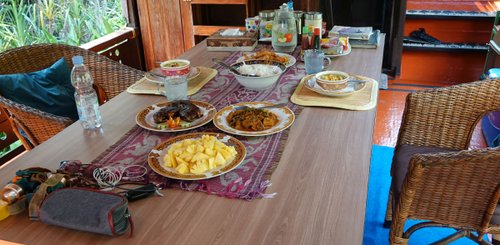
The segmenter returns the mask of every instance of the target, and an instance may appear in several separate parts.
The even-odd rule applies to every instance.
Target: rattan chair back
[[[412,93],[407,96],[404,114],[399,133],[396,147],[403,144],[417,145],[422,146],[430,146],[460,150],[468,148],[474,128],[480,119],[488,112],[496,110],[500,110],[500,79],[494,79],[468,83],[459,85]]]
[[[89,68],[94,80],[101,93],[105,93],[105,98],[110,99],[122,92],[132,84],[144,76],[144,72],[127,66],[91,51],[77,47],[61,44],[37,44],[11,49],[0,54],[0,74],[6,74],[25,73],[37,71],[48,67],[64,56],[69,68],[73,66],[71,60],[73,56],[79,55],[83,56],[85,65]],[[57,116],[12,101],[0,96],[0,105],[7,110],[14,131],[22,141],[25,148],[30,149],[46,140],[59,132],[72,123],[72,119]],[[27,140],[20,136],[18,128],[23,129],[29,140]]]
[[[476,150],[469,150],[451,153],[431,154],[417,154],[411,158],[409,171],[406,177],[393,221],[391,226],[390,239],[392,244],[407,244],[408,237],[403,236],[405,222],[409,218],[423,220],[429,220],[441,224],[460,229],[478,231],[480,236],[485,233],[499,234],[500,226],[489,224],[500,197],[500,147]]]

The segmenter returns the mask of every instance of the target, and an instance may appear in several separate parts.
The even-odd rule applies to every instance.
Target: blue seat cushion
[[[70,81],[71,71],[64,58],[62,58],[48,68],[39,71],[28,73],[10,74],[0,75],[0,94],[6,98],[18,103],[26,105],[55,115],[64,117],[68,117],[74,120],[78,120],[78,115],[74,98],[74,94],[75,90]]]

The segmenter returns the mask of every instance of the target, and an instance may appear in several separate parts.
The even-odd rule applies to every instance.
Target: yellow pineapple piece
[[[224,165],[226,161],[222,155],[218,152],[216,155],[215,160],[214,158],[214,162],[217,166]]]
[[[186,164],[182,163],[184,164],[180,164],[175,168],[179,173],[184,174],[189,173],[189,169]]]
[[[217,167],[215,163],[215,158],[209,158],[208,161],[208,165],[209,169],[213,169]]]

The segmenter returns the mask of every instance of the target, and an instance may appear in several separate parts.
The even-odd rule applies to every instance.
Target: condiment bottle
[[[296,23],[297,35],[297,39],[299,45],[301,43],[302,33],[302,20],[303,12],[301,11],[294,11],[294,15]]]
[[[304,26],[302,32],[301,49],[301,53],[306,50],[309,49],[309,40],[308,31],[308,27]]]
[[[321,39],[320,28],[314,28],[313,43],[313,47],[311,48],[318,50],[320,49],[320,43]]]
[[[275,50],[279,52],[292,52],[297,45],[297,35],[296,22],[294,17],[293,12],[288,9],[287,4],[281,5],[279,10],[276,10],[274,19],[273,24],[272,41],[272,45]]]

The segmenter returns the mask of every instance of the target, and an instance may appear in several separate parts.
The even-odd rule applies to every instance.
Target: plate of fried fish
[[[215,107],[209,103],[200,101],[188,100],[179,100],[175,101],[164,102],[151,105],[138,112],[136,118],[136,122],[141,128],[159,132],[177,132],[189,130],[202,126],[210,122],[214,117],[217,111]]]

